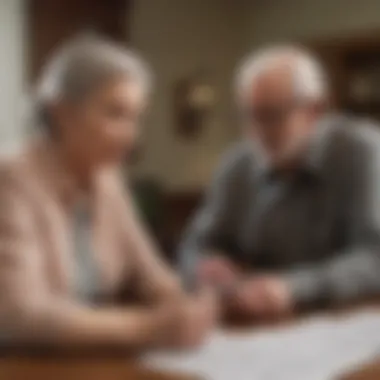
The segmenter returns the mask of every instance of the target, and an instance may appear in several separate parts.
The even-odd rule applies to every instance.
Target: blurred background
[[[214,169],[223,151],[239,137],[239,125],[233,97],[233,84],[234,69],[244,55],[262,45],[283,42],[300,42],[316,52],[325,63],[332,82],[335,106],[346,111],[380,118],[380,1],[375,0],[150,0],[0,0],[0,139],[2,148],[6,149],[21,140],[27,131],[27,120],[25,110],[28,95],[43,63],[55,47],[68,38],[84,31],[95,31],[137,49],[150,64],[155,74],[155,91],[145,123],[141,144],[133,160],[131,171],[137,201],[148,224],[167,254],[172,258],[184,227],[200,201]]]

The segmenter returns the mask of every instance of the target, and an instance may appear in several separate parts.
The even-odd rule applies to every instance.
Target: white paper
[[[288,327],[234,332],[215,331],[206,345],[194,352],[160,353],[151,354],[144,358],[145,365],[158,370],[194,375],[206,380],[326,380],[335,379],[341,373],[345,373],[370,360],[380,356],[380,312],[370,311],[364,311],[343,317],[317,317],[308,319]]]

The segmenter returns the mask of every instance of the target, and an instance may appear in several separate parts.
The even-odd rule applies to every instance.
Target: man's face
[[[248,127],[248,135],[261,149],[266,158],[272,165],[279,166],[283,165],[297,157],[306,145],[312,130],[316,115],[315,108],[310,102],[305,101],[295,96],[294,82],[290,70],[285,67],[269,71],[255,78],[245,101],[245,108],[244,112]]]

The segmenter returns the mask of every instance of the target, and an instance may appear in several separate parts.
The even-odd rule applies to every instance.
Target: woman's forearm
[[[16,333],[16,339],[21,341],[25,340],[29,343],[45,343],[64,348],[77,347],[114,347],[143,348],[163,344],[166,336],[170,335],[171,321],[172,317],[168,309],[160,308],[151,309],[125,308],[92,308],[75,304],[69,304],[24,314],[22,318],[13,318],[12,325],[12,331]]]

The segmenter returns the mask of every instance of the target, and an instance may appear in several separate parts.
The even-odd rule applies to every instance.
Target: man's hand
[[[278,277],[261,275],[242,281],[231,295],[230,300],[230,307],[233,312],[246,316],[269,317],[273,317],[283,315],[288,313],[292,310],[293,302],[290,290],[286,282]]]
[[[197,271],[198,279],[201,283],[217,287],[227,287],[234,283],[238,280],[240,273],[236,266],[228,259],[224,258],[220,255],[214,255],[209,257],[202,260],[198,266]]]

